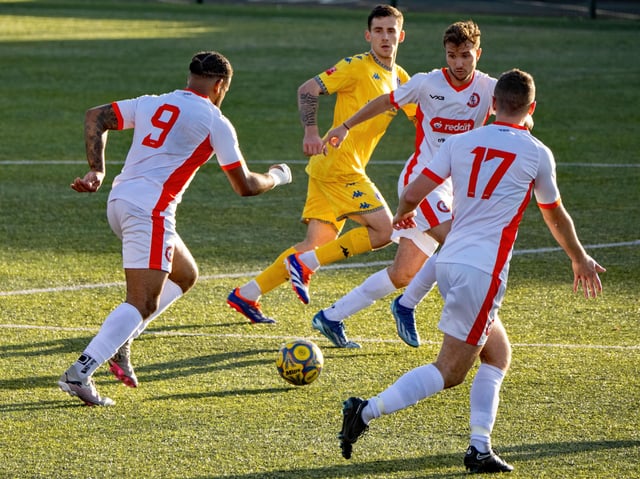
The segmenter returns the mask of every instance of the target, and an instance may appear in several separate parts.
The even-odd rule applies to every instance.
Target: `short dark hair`
[[[443,44],[452,43],[457,46],[459,46],[468,41],[472,43],[476,49],[480,47],[480,42],[481,32],[479,27],[473,20],[468,20],[466,21],[461,21],[451,24],[445,31],[443,37]]]
[[[533,77],[528,73],[515,68],[501,74],[495,86],[494,94],[496,101],[496,109],[507,114],[519,114],[526,113],[530,105],[535,99],[535,85]]]
[[[401,28],[403,24],[403,15],[401,11],[394,7],[389,5],[380,4],[373,8],[371,12],[368,17],[368,29],[371,30],[371,25],[374,18],[388,17],[391,16],[395,18],[399,21]]]
[[[197,53],[193,56],[189,66],[189,70],[192,74],[205,77],[214,78],[222,78],[229,79],[233,74],[233,70],[230,63],[226,57],[219,53],[214,51],[203,51]]]

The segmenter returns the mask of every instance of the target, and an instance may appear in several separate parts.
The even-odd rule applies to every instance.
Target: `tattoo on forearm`
[[[85,122],[85,139],[86,143],[87,157],[90,167],[95,170],[104,171],[104,154],[106,143],[108,129],[117,129],[118,125],[117,117],[113,108],[111,105],[105,105],[95,110],[95,116],[93,120]]]
[[[304,126],[311,126],[317,124],[318,96],[307,93],[304,93],[299,95],[299,106],[300,120]]]

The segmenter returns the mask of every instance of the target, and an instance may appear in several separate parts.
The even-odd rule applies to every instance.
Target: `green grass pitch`
[[[341,424],[340,403],[350,395],[368,397],[381,391],[405,371],[434,359],[441,337],[436,327],[442,301],[433,293],[419,307],[419,327],[424,343],[417,351],[399,342],[388,309],[390,297],[347,321],[348,334],[364,346],[359,350],[337,350],[310,328],[311,317],[393,258],[393,247],[355,258],[313,276],[311,305],[304,307],[286,285],[262,299],[265,312],[279,320],[274,327],[252,326],[225,305],[226,295],[305,234],[299,219],[306,186],[296,99],[296,86],[343,57],[368,49],[363,37],[368,10],[321,7],[194,4],[189,2],[0,0],[0,89],[0,377],[0,477],[11,479],[162,479],[451,478],[465,476],[462,459],[468,439],[468,395],[470,382],[378,421],[355,446],[352,460],[342,459],[336,436]],[[534,206],[524,215],[502,316],[515,348],[512,368],[503,385],[501,406],[493,436],[494,447],[516,468],[511,478],[640,478],[640,298],[640,112],[640,27],[633,21],[475,16],[483,32],[481,70],[496,75],[515,66],[533,73],[538,86],[535,134],[555,151],[562,197],[589,252],[609,270],[603,275],[604,295],[591,302],[571,293],[571,265],[562,252],[539,250],[556,246]],[[106,224],[105,203],[111,179],[119,170],[131,137],[126,133],[111,132],[107,153],[107,184],[95,195],[78,195],[68,184],[86,171],[82,124],[86,108],[118,99],[184,87],[189,56],[203,49],[217,49],[230,58],[236,73],[222,109],[236,126],[242,149],[251,168],[263,172],[270,163],[285,161],[291,164],[295,182],[256,198],[235,197],[215,162],[205,166],[193,182],[178,213],[178,229],[200,265],[202,280],[134,343],[133,357],[141,384],[135,391],[119,385],[102,367],[95,376],[99,390],[118,402],[114,408],[86,408],[57,389],[56,380],[87,344],[111,309],[124,299],[119,244]],[[412,74],[444,65],[441,36],[447,24],[470,16],[407,12],[398,62]],[[277,375],[274,359],[280,344],[290,336],[314,339],[325,355],[325,369],[311,386],[293,388]],[[378,148],[368,171],[394,208],[396,177],[414,145],[410,123],[398,117]],[[322,97],[320,121],[328,129],[333,99]]]

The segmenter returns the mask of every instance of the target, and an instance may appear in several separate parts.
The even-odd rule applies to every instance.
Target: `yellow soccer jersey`
[[[336,98],[332,128],[341,124],[368,102],[385,93],[389,93],[408,80],[410,75],[397,64],[391,69],[381,63],[371,51],[343,59],[330,69],[314,77],[326,94],[336,93]],[[323,181],[351,181],[366,176],[365,168],[371,157],[375,148],[391,121],[396,116],[396,111],[388,111],[350,129],[349,134],[339,148],[328,147],[328,154],[311,156],[306,170],[309,175]],[[415,116],[415,105],[406,105],[403,109],[409,118]]]

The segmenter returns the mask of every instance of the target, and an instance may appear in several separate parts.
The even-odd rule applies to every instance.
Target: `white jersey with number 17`
[[[438,263],[462,263],[475,267],[504,281],[507,279],[509,263],[520,222],[534,191],[539,207],[552,208],[560,205],[560,196],[555,177],[555,163],[552,152],[524,127],[499,122],[449,138],[422,173],[439,183],[450,175],[453,187],[452,228],[438,256]]]
[[[156,216],[173,215],[184,193],[200,166],[209,160],[215,152],[220,167],[225,170],[241,166],[244,161],[238,145],[237,135],[231,123],[209,99],[190,90],[176,90],[159,96],[148,95],[112,103],[117,116],[119,129],[134,128],[132,143],[121,173],[114,179],[110,199],[123,199]]]

